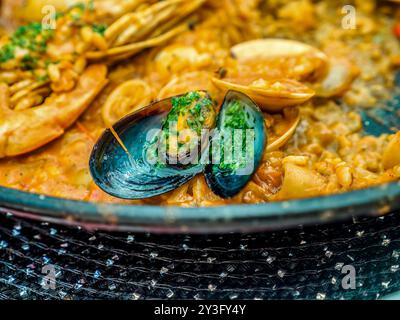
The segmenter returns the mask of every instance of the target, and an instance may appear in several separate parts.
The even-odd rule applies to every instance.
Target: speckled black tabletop
[[[301,227],[290,230],[246,235],[238,234],[216,235],[168,235],[91,232],[75,227],[67,227],[19,219],[9,214],[0,214],[0,299],[223,299],[375,299],[400,290],[400,215],[393,213],[383,217],[365,218],[329,225]],[[342,273],[345,266],[354,267],[356,289],[342,286],[346,273]],[[54,282],[49,281],[49,275],[53,276]]]

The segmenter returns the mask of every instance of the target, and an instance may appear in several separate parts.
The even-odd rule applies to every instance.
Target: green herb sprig
[[[21,62],[21,68],[25,70],[30,70],[36,67],[38,60],[35,55],[43,54],[46,50],[48,41],[54,36],[54,31],[42,27],[41,23],[34,22],[27,25],[19,27],[11,36],[8,43],[3,46],[0,50],[0,63],[4,63],[15,58],[17,48],[28,50],[28,53],[23,56]]]

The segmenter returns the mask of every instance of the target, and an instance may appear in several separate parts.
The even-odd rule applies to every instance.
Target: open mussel
[[[256,104],[244,94],[232,91],[228,92],[217,118],[216,107],[206,91],[195,91],[156,102],[125,117],[106,130],[94,147],[90,159],[90,170],[96,184],[107,193],[120,198],[129,199],[138,199],[147,198],[166,193],[179,187],[201,172],[205,172],[207,181],[212,191],[223,198],[232,197],[245,186],[260,163],[266,143],[266,133],[263,115]]]
[[[96,184],[107,193],[120,198],[129,199],[142,199],[162,194],[175,189],[190,180],[203,170],[204,165],[199,161],[190,161],[183,163],[178,162],[174,165],[169,165],[166,160],[171,160],[171,151],[166,149],[174,149],[180,151],[179,147],[184,144],[173,136],[178,133],[169,128],[169,124],[174,120],[178,122],[192,120],[192,113],[197,112],[204,119],[192,125],[196,132],[201,131],[202,127],[212,127],[215,117],[215,106],[205,92],[197,91],[156,102],[125,117],[106,130],[96,144],[92,152],[89,163],[92,176]],[[189,127],[187,131],[189,137],[192,132]],[[186,123],[178,125],[186,128]],[[168,152],[168,156],[160,154]],[[174,147],[175,142],[178,147]]]
[[[212,162],[206,165],[205,170],[205,175],[207,183],[212,191],[219,196],[223,198],[229,198],[234,196],[239,193],[250,180],[253,174],[258,167],[262,159],[267,139],[263,114],[257,105],[247,96],[242,93],[234,91],[229,91],[226,95],[219,114],[217,122],[217,134],[212,137],[211,144]],[[217,154],[217,161],[214,159]]]

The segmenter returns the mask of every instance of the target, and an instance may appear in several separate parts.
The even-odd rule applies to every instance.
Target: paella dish
[[[392,119],[400,119],[400,82],[396,77],[400,61],[400,6],[396,1],[240,0],[211,1],[207,0],[93,0],[81,1],[43,0],[2,0],[1,4],[0,81],[0,186],[28,192],[82,201],[132,204],[195,207],[264,203],[337,194],[400,180],[400,122]],[[389,112],[389,125],[375,114],[376,110]],[[386,124],[385,130],[374,131],[367,128]],[[231,152],[239,156],[230,159]]]

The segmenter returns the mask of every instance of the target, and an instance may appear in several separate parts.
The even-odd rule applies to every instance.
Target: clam
[[[295,80],[285,79],[271,79],[267,80],[260,78],[227,78],[221,79],[213,78],[212,80],[215,86],[222,90],[233,90],[241,92],[252,98],[264,111],[276,113],[281,111],[285,108],[298,105],[304,103],[313,97],[315,93],[314,90]]]
[[[261,59],[284,56],[298,56],[311,53],[322,60],[326,59],[324,53],[309,45],[295,40],[275,38],[266,38],[264,39],[256,39],[240,43],[232,47],[231,51],[235,58],[239,60],[244,61],[256,58]]]
[[[282,39],[258,39],[241,43],[231,48],[231,53],[237,64],[237,70],[232,70],[228,70],[228,76],[221,79],[217,78],[212,79],[215,86],[222,90],[235,90],[244,93],[253,99],[264,111],[271,112],[280,112],[285,108],[303,104],[315,95],[315,90],[300,82],[304,80],[313,80],[322,78],[326,75],[328,68],[328,58],[323,52],[309,45],[297,41]]]
[[[204,171],[207,183],[212,191],[219,196],[223,198],[229,198],[234,196],[240,192],[251,179],[252,175],[258,167],[262,159],[267,138],[263,114],[257,105],[247,96],[239,92],[233,91],[229,91],[226,95],[217,119],[218,139],[213,138],[211,141],[211,148],[213,156],[218,155],[217,161],[213,158],[211,163],[207,164]]]
[[[324,75],[327,71],[328,63],[328,58],[326,54],[314,47],[304,43],[292,40],[284,39],[272,39],[258,39],[245,42],[238,44],[231,48],[232,56],[241,64],[268,64],[273,68],[280,67],[286,73],[290,73],[290,78],[296,78],[296,79],[312,77],[317,78]]]
[[[272,134],[268,134],[268,146],[266,149],[267,152],[272,152],[277,150],[285,146],[295,133],[301,119],[300,113],[297,107],[292,109],[286,109],[284,113],[284,118],[282,122],[284,127],[283,132],[276,135]]]
[[[238,44],[231,48],[231,53],[240,64],[245,64],[256,65],[267,64],[269,68],[276,68],[278,64],[283,74],[292,79],[303,80],[316,84],[312,86],[318,97],[329,97],[338,96],[344,93],[350,86],[359,73],[358,67],[351,63],[347,57],[336,57],[328,56],[323,52],[307,44],[292,40],[282,39],[258,39]]]
[[[177,188],[203,172],[212,191],[222,197],[231,197],[240,191],[249,180],[261,161],[266,142],[266,134],[263,114],[252,100],[242,93],[230,91],[226,96],[217,119],[216,108],[206,91],[195,91],[159,101],[126,116],[104,132],[96,144],[91,154],[89,166],[94,181],[102,190],[116,197],[127,199],[143,199],[166,193]],[[231,162],[226,159],[231,142],[224,133],[237,128],[240,137],[246,137],[245,148],[240,149],[240,157],[238,162]],[[223,150],[224,155],[218,164],[210,161],[216,149]],[[224,148],[216,144],[216,140],[222,141]],[[213,130],[217,121],[217,130]]]
[[[231,48],[231,53],[237,64],[236,69],[228,70],[228,77],[212,79],[214,85],[221,90],[235,90],[246,94],[259,104],[264,111],[271,112],[280,112],[285,108],[303,104],[315,95],[324,98],[342,95],[350,86],[359,73],[358,68],[345,57],[329,57],[323,52],[307,44],[292,40],[282,39],[257,39],[238,44]],[[307,85],[302,83],[307,81]]]
[[[347,59],[331,58],[329,64],[329,69],[325,77],[318,82],[314,87],[317,96],[327,98],[341,95],[346,91],[347,91],[359,73],[359,69],[347,60]]]

